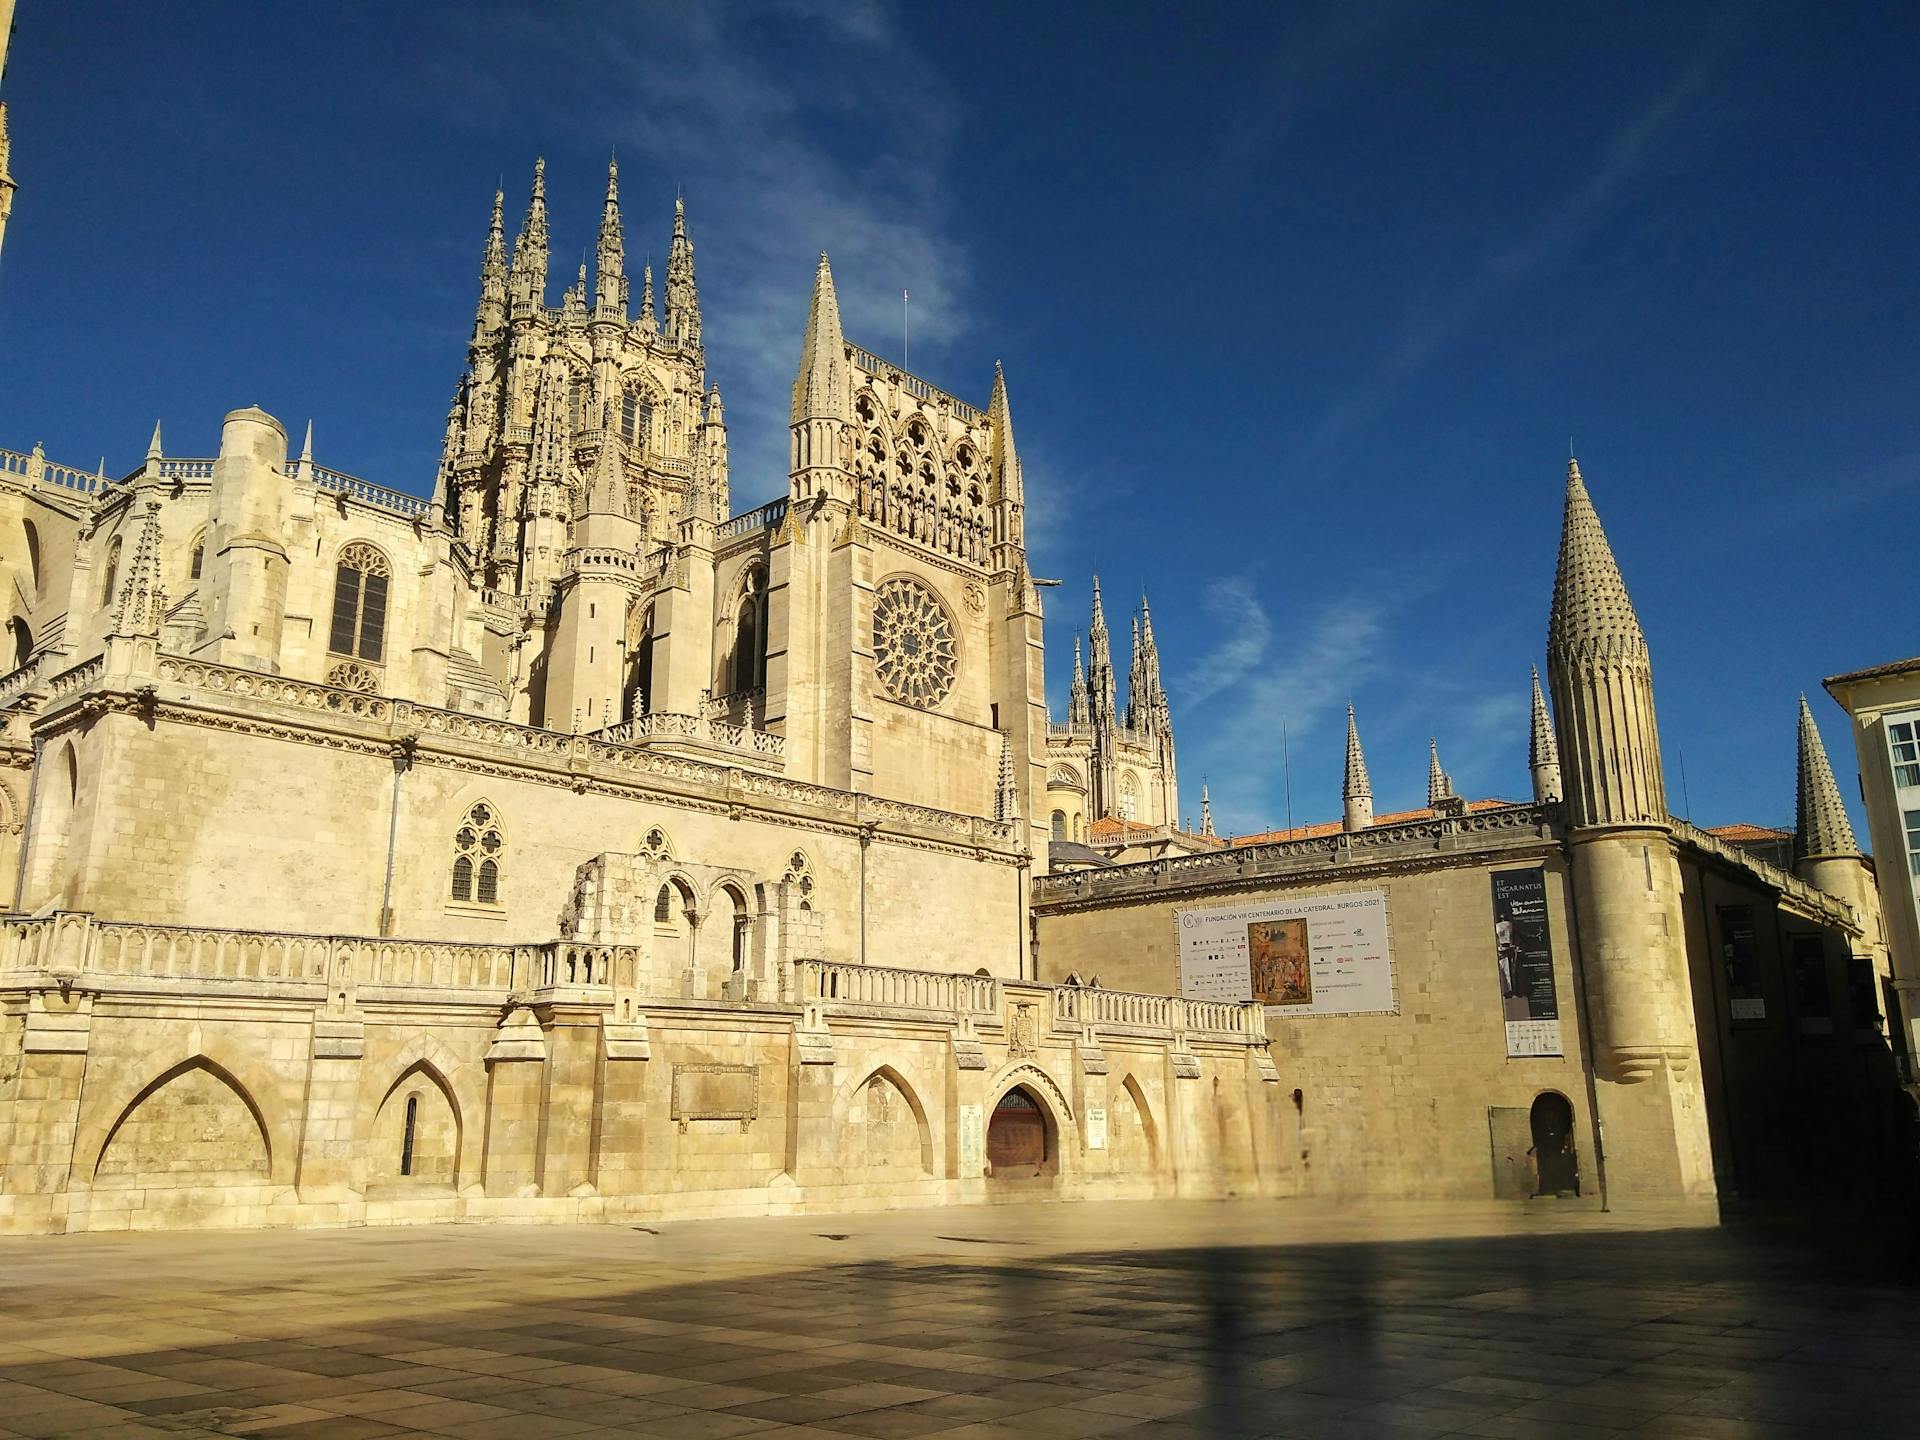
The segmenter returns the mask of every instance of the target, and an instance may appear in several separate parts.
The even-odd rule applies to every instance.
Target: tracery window
[[[810,910],[815,884],[808,859],[804,852],[797,850],[790,856],[783,879],[785,883],[798,889],[800,908]]]
[[[495,809],[485,801],[473,805],[455,836],[455,852],[451,874],[451,898],[455,901],[491,905],[499,904],[501,870],[504,860],[504,838]]]
[[[1130,822],[1136,819],[1138,808],[1138,799],[1137,786],[1132,772],[1126,772],[1122,777],[1119,789],[1118,810],[1119,818]]]
[[[339,551],[329,643],[331,653],[353,657],[373,665],[383,661],[390,569],[384,554],[365,542],[352,542]]]
[[[639,390],[631,389],[623,394],[620,424],[621,435],[629,446],[637,450],[644,450],[651,432],[652,416],[652,404]]]
[[[117,582],[122,546],[121,538],[116,537],[111,543],[107,554],[100,605],[104,607],[112,604]]]
[[[932,591],[916,579],[896,577],[879,586],[874,603],[873,635],[877,675],[886,693],[894,699],[921,709],[932,709],[945,699],[954,685],[957,663],[957,644],[951,621]]]

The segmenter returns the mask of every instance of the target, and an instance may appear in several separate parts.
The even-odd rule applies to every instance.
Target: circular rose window
[[[955,677],[956,645],[951,623],[934,594],[919,581],[893,578],[877,588],[874,610],[874,644],[878,677],[886,693],[894,699],[925,710],[938,705],[950,693]]]

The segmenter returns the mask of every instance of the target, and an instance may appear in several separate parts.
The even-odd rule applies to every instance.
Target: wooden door
[[[1049,1158],[1045,1120],[1036,1101],[1017,1087],[1001,1098],[994,1110],[987,1130],[987,1155],[995,1176],[1033,1174],[1044,1172]]]

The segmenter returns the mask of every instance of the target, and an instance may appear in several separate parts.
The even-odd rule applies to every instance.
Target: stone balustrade
[[[794,966],[795,997],[802,1003],[820,1003],[832,1006],[860,1006],[924,1010],[949,1016],[998,1014],[1000,982],[993,977],[942,972],[934,972],[818,960],[800,960]]]

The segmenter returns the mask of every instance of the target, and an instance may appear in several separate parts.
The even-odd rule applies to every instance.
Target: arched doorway
[[[1571,1104],[1564,1096],[1551,1092],[1543,1092],[1537,1096],[1531,1108],[1530,1122],[1537,1179],[1536,1195],[1550,1196],[1579,1193],[1578,1167]]]
[[[994,1178],[1019,1178],[1050,1174],[1055,1168],[1055,1146],[1045,1111],[1040,1102],[1023,1087],[1016,1086],[1005,1093],[996,1104],[987,1128],[987,1156]]]

